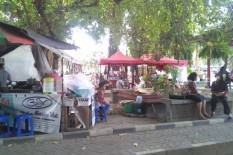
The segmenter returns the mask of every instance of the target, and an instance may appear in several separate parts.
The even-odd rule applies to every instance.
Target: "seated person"
[[[123,77],[120,77],[119,81],[118,79],[116,83],[116,88],[120,89],[124,88],[124,84]]]
[[[198,80],[197,79],[197,73],[195,72],[193,72],[189,74],[188,79],[188,84],[189,92],[187,94],[186,98],[194,101],[197,102],[197,106],[198,118],[203,120],[209,118],[211,117],[207,114],[206,109],[206,104],[205,97],[198,93],[196,87],[196,85],[194,81]]]
[[[223,80],[223,78],[218,72],[215,76],[216,78],[216,82],[215,80],[212,84],[211,90],[212,94],[212,103],[211,105],[212,117],[214,116],[217,102],[219,99],[222,103],[224,108],[224,114],[226,114],[228,119],[231,119],[232,117],[229,105],[227,101],[227,97],[228,89],[227,82]]]
[[[106,81],[103,81],[99,83],[99,87],[97,91],[97,92],[94,97],[95,101],[95,106],[96,110],[98,107],[100,110],[99,112],[102,117],[104,115],[100,112],[102,111],[101,109],[105,107],[106,109],[106,114],[109,110],[111,105],[110,104],[110,103],[105,101],[104,97],[104,93],[106,88],[105,89],[106,85],[107,83],[108,85],[108,81],[104,80]]]
[[[225,82],[231,86],[230,83],[231,85],[231,81],[233,80],[231,80],[229,72],[227,71],[224,72],[224,67],[223,65],[220,69],[220,72],[219,70],[218,74],[223,77],[223,81],[227,81]]]

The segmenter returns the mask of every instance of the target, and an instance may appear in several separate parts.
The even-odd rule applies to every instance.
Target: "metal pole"
[[[65,107],[62,105],[64,105],[63,101],[64,97],[63,99],[64,92],[64,88],[63,83],[64,83],[63,74],[63,56],[61,59],[61,70],[62,84],[62,88],[61,103],[61,131],[63,134],[64,130],[64,122],[67,122],[65,121],[64,120],[63,116],[64,110]]]

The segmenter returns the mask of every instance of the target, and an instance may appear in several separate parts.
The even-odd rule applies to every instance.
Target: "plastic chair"
[[[29,115],[25,114],[27,115],[16,115],[14,119],[13,133],[17,135],[19,137],[21,136],[34,135],[34,130],[32,117],[33,116]],[[25,130],[22,130],[22,123],[25,122]],[[29,130],[30,127],[30,132]],[[17,129],[17,133],[16,131]]]
[[[104,120],[106,123],[107,119],[106,106],[101,106],[103,107],[99,107],[95,109],[95,122],[98,122],[99,117],[101,119],[99,120]],[[99,112],[102,112],[103,114],[103,116],[99,116]]]
[[[9,120],[8,116],[0,115],[0,124],[1,122],[6,124],[7,130],[7,132],[0,135],[0,138],[6,137],[10,135],[10,129],[9,124]]]

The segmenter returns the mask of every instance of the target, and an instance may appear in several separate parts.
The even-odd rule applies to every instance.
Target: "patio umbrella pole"
[[[109,77],[110,66],[108,64],[107,73],[107,80]]]
[[[131,74],[132,76],[132,89],[134,85],[134,72],[135,66],[130,66],[132,67],[131,72],[132,70]]]
[[[64,97],[63,99],[64,95],[63,97],[64,93],[64,86],[63,85],[64,81],[63,76],[63,56],[61,59],[61,70],[62,84],[62,88],[61,103],[61,131],[63,134],[64,130],[64,122],[67,122],[63,120],[65,119],[65,115],[63,113],[67,112],[63,110],[66,110],[64,109],[65,107],[63,105],[63,101]]]
[[[127,79],[124,79],[128,81],[128,69],[126,65],[125,67],[125,78]]]

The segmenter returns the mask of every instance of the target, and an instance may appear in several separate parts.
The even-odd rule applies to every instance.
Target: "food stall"
[[[66,90],[58,91],[55,86],[56,79],[53,81],[49,81],[43,82],[43,86],[39,83],[43,81],[42,77],[46,74],[53,72],[46,58],[43,50],[47,49],[57,54],[61,57],[71,61],[75,61],[69,53],[71,51],[75,51],[78,47],[36,33],[32,31],[19,28],[0,21],[0,29],[1,43],[0,57],[5,59],[5,69],[12,75],[12,83],[6,87],[0,87],[0,114],[9,115],[11,127],[13,123],[13,119],[16,114],[31,114],[33,118],[34,126],[35,131],[46,133],[58,133],[64,130],[67,120],[63,120],[66,118],[66,114],[62,111],[65,107],[63,97]],[[47,88],[54,91],[45,91],[42,87]],[[63,68],[61,71],[61,76],[63,76]],[[44,87],[45,83],[48,86]],[[80,105],[82,102],[80,99]]]
[[[107,74],[110,79],[109,79],[113,86],[114,89],[116,85],[116,82],[119,78],[119,76],[113,76],[109,77],[109,72],[111,67],[113,71],[114,70],[116,70],[113,68],[119,68],[123,66],[125,66],[124,73],[123,75],[128,81],[127,76],[127,68],[126,66],[131,66],[132,84],[133,86],[134,84],[134,76],[135,76],[134,72],[134,68],[137,64],[138,65],[146,63],[142,60],[138,59],[128,56],[124,55],[121,51],[115,51],[117,52],[108,58],[101,59],[99,65],[108,65],[108,72]]]

